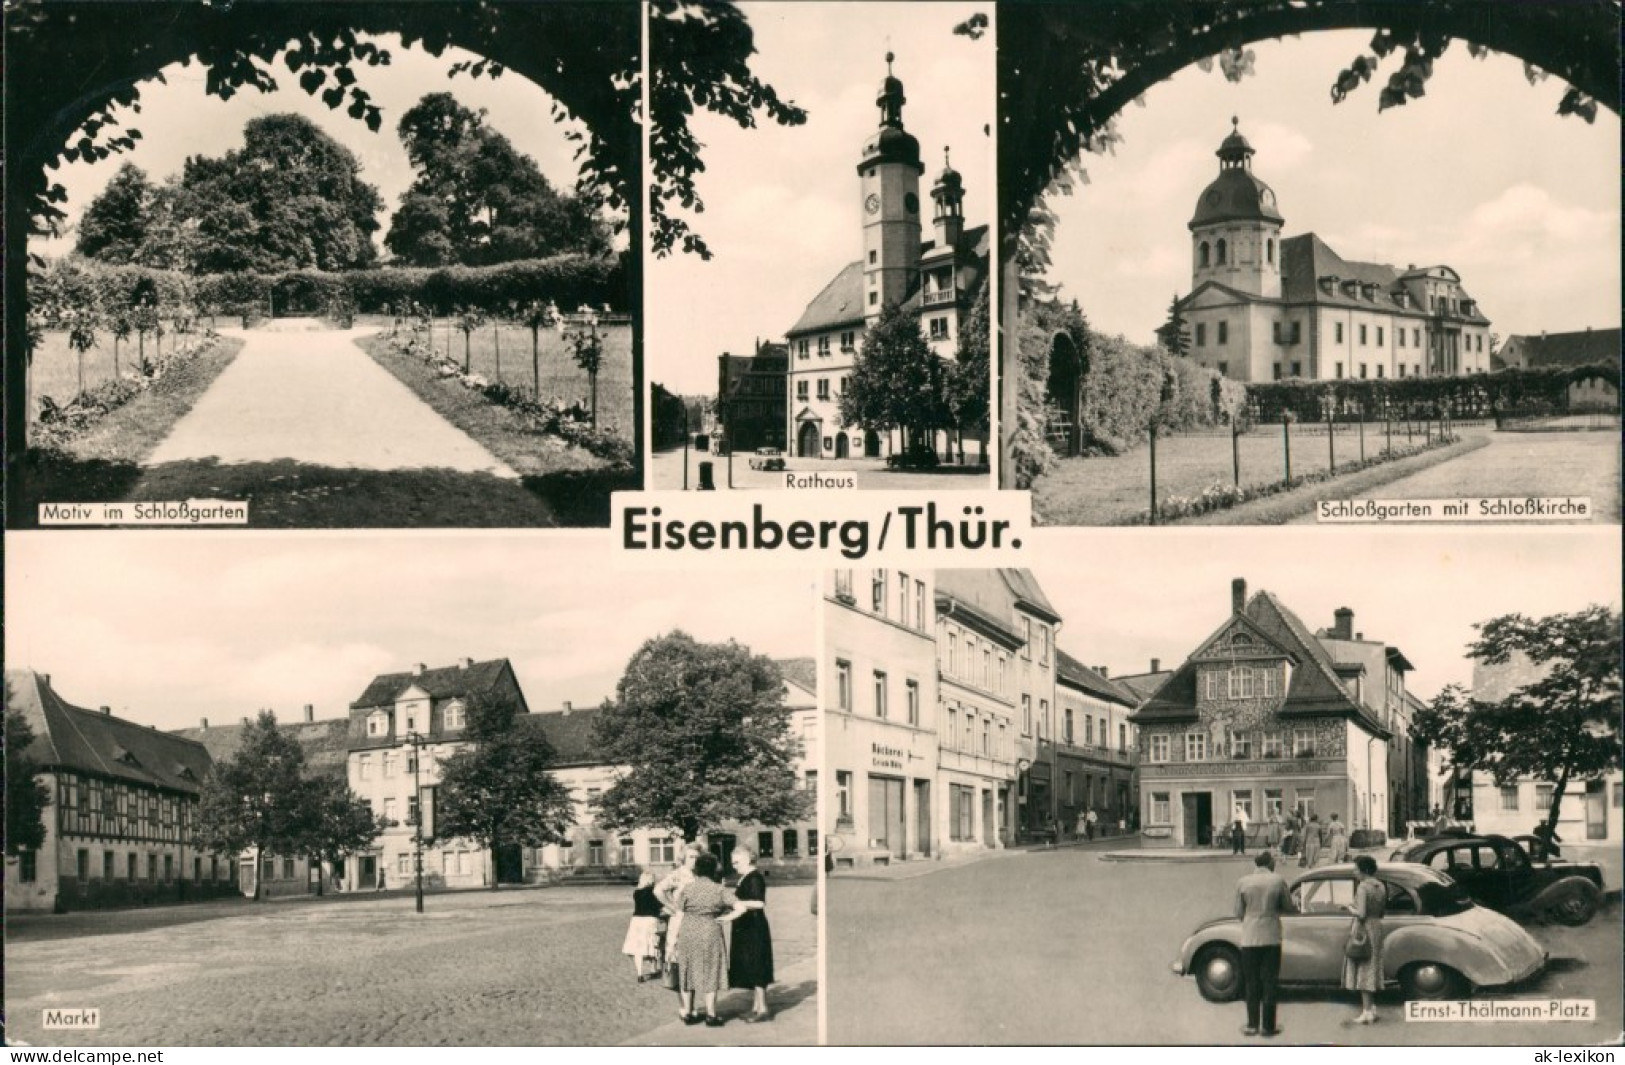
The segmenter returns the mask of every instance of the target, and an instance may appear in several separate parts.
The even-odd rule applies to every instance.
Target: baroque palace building
[[[1313,232],[1282,238],[1284,220],[1272,189],[1251,169],[1254,151],[1237,124],[1218,149],[1219,173],[1200,193],[1189,226],[1192,250],[1191,292],[1176,303],[1187,324],[1190,358],[1236,381],[1255,382],[1293,378],[1317,380],[1434,377],[1487,372],[1490,368],[1490,322],[1449,265],[1399,267],[1344,259]]]
[[[1392,830],[1390,789],[1396,777],[1390,762],[1394,729],[1409,712],[1403,678],[1411,667],[1399,649],[1352,632],[1353,612],[1339,611],[1334,626],[1318,636],[1272,594],[1263,590],[1248,598],[1245,580],[1233,580],[1229,617],[1169,675],[1132,718],[1139,727],[1142,831],[1148,845],[1209,846],[1218,830],[1238,819],[1250,825],[1293,810],[1325,820],[1335,813],[1348,827]],[[1412,747],[1391,756],[1413,757]],[[1426,798],[1408,798],[1412,810]]]
[[[918,140],[903,127],[904,85],[889,70],[894,57],[887,53],[888,73],[875,100],[880,112],[879,128],[864,140],[857,166],[862,258],[845,264],[813,299],[786,335],[789,351],[786,436],[793,456],[814,458],[883,457],[903,448],[895,431],[884,435],[845,424],[838,403],[856,364],[865,333],[891,304],[918,312],[931,349],[940,358],[953,359],[962,328],[987,277],[991,239],[987,225],[965,228],[963,176],[946,161],[930,190],[933,217],[931,239],[922,236],[920,179],[925,170]]]

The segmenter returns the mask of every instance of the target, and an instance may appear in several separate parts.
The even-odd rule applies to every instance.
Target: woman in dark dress
[[[755,867],[756,855],[747,847],[739,847],[733,852],[732,861],[741,876],[734,895],[746,912],[736,919],[733,925],[729,965],[729,984],[731,988],[751,988],[754,997],[753,1012],[742,1018],[748,1022],[768,1021],[771,1017],[767,1007],[766,988],[775,981],[771,932],[765,909],[766,884],[764,874]]]

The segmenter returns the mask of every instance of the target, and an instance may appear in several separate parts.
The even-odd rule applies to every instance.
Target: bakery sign
[[[905,768],[905,761],[908,755],[904,750],[880,743],[871,743],[871,768],[902,770]]]

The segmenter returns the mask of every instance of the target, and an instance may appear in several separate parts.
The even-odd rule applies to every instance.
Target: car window
[[[1455,870],[1465,868],[1471,868],[1471,857],[1460,848],[1448,848],[1435,853],[1429,860],[1428,864],[1434,868],[1448,873]]]
[[[1354,884],[1352,879],[1337,879],[1333,878],[1300,883],[1295,891],[1295,900],[1300,911],[1307,914],[1320,913],[1340,913],[1344,907],[1352,904],[1354,895]]]
[[[1500,857],[1499,867],[1505,870],[1513,872],[1522,871],[1528,864],[1526,856],[1516,844],[1510,843],[1501,844],[1499,849]]]
[[[1386,913],[1390,915],[1401,914],[1415,914],[1419,912],[1417,898],[1403,887],[1394,883],[1386,883]]]
[[[1474,849],[1473,863],[1482,870],[1494,870],[1500,868],[1500,862],[1497,850],[1494,846],[1488,843],[1480,843]]]

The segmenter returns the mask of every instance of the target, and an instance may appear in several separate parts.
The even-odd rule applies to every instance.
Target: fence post
[[[1392,448],[1391,417],[1391,413],[1385,410],[1385,453],[1391,454]]]
[[[1239,444],[1240,429],[1239,421],[1233,417],[1232,424],[1233,477],[1235,486],[1239,488],[1240,480]]]
[[[1364,439],[1364,412],[1362,408],[1360,420],[1358,424],[1359,440],[1359,454],[1361,464],[1364,464],[1366,458],[1365,454]]]
[[[1285,468],[1285,483],[1291,484],[1290,434],[1290,422],[1284,411],[1282,419]]]
[[[1335,475],[1335,409],[1328,407],[1327,419],[1328,443],[1329,472]]]
[[[1149,427],[1150,492],[1149,524],[1154,527],[1157,523],[1156,458],[1157,427],[1154,420]]]

